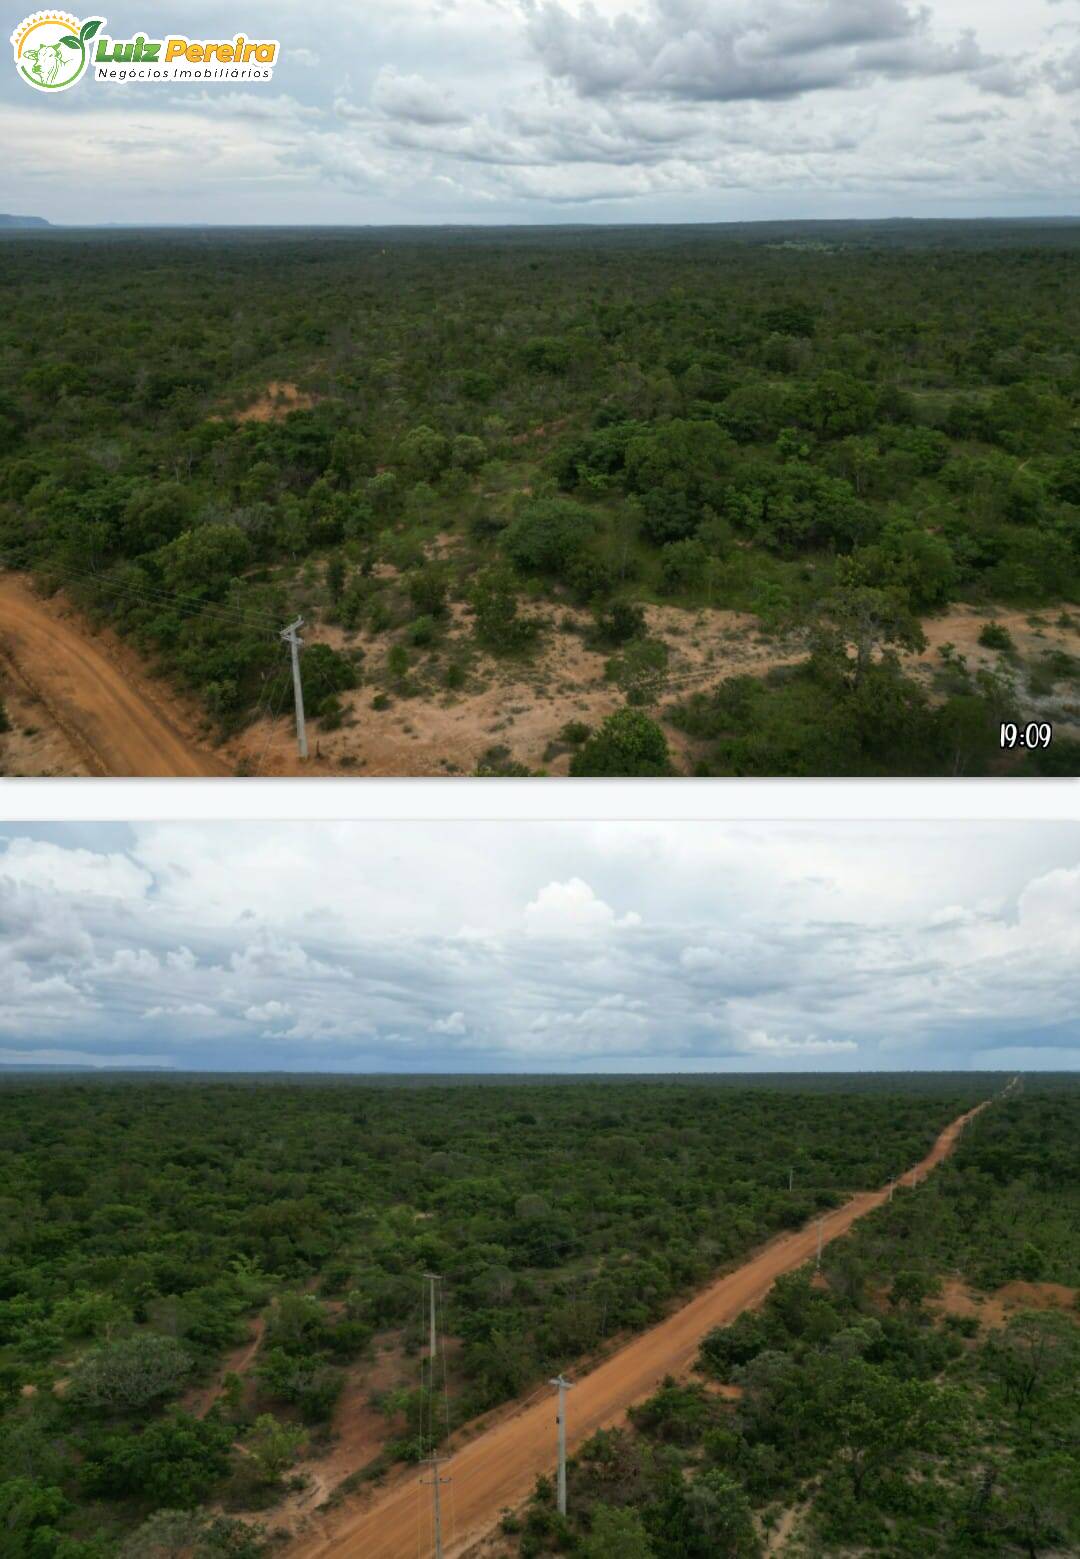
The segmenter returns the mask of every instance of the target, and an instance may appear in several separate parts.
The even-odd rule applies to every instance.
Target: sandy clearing
[[[1065,1312],[1080,1325],[1080,1313],[1076,1309],[1077,1290],[1061,1284],[1012,1281],[985,1295],[978,1294],[960,1279],[952,1278],[943,1283],[941,1294],[927,1301],[928,1308],[945,1314],[975,1318],[984,1330],[998,1330],[1004,1328],[1015,1314],[1028,1310]]]
[[[785,1551],[795,1532],[797,1525],[810,1508],[809,1502],[804,1502],[785,1509],[776,1525],[766,1536],[766,1554],[771,1556]]]
[[[310,409],[316,405],[316,398],[311,394],[301,391],[295,383],[284,381],[270,381],[262,394],[245,407],[229,415],[229,420],[239,423],[280,421],[294,411]]]
[[[978,635],[989,621],[1008,630],[1023,664],[1028,664],[1055,650],[1080,658],[1080,610],[1054,607],[1025,611],[987,607],[956,606],[940,616],[923,620],[922,628],[928,642],[926,650],[906,660],[912,671],[931,687],[935,672],[942,668],[941,646],[951,643],[958,654],[966,658],[969,671],[994,670],[1003,662],[1000,654],[979,644]],[[1059,684],[1052,694],[1037,698],[1026,691],[1023,678],[1019,679],[1019,700],[1024,716],[1051,719],[1060,734],[1076,735],[1080,727],[1080,696],[1066,683]],[[1006,659],[1006,669],[1013,664]]]
[[[542,769],[554,777],[568,774],[571,753],[568,749],[547,760],[545,752],[567,722],[579,720],[594,728],[626,702],[618,686],[604,680],[604,667],[612,652],[587,647],[580,630],[592,621],[589,613],[566,607],[539,613],[549,629],[535,658],[517,663],[481,655],[464,692],[425,692],[414,698],[395,697],[386,711],[372,709],[376,688],[369,683],[341,698],[348,712],[344,728],[324,734],[311,722],[308,763],[299,761],[291,716],[256,722],[226,747],[233,765],[243,764],[253,772],[291,775],[351,772],[368,776],[421,775],[471,774],[489,747],[508,747],[512,758],[533,772]],[[668,642],[671,701],[723,678],[743,673],[764,674],[774,666],[798,661],[806,651],[800,645],[764,639],[754,615],[721,609],[694,610],[654,605],[644,608],[649,633]],[[348,637],[332,626],[321,624],[309,635],[342,650],[361,648],[365,678],[380,672],[390,641],[362,633]],[[441,660],[453,659],[452,644],[471,649],[471,617],[457,604]],[[666,728],[676,765],[687,767],[690,746],[680,732]],[[557,625],[569,622],[579,631],[565,631]]]
[[[230,770],[213,753],[199,745],[189,729],[194,720],[165,689],[152,691],[140,659],[108,630],[96,633],[57,596],[45,602],[20,575],[0,574],[0,653],[44,709],[89,773],[117,777],[193,777],[229,774]],[[167,696],[171,713],[162,705]]]
[[[817,1249],[817,1221],[796,1232],[779,1236],[739,1269],[717,1280],[664,1321],[638,1337],[578,1381],[568,1400],[568,1448],[574,1450],[598,1430],[618,1424],[629,1407],[649,1396],[667,1374],[679,1375],[691,1367],[704,1333],[763,1301],[777,1277],[802,1265]],[[452,1462],[441,1470],[453,1478],[445,1500],[447,1541],[443,1543],[447,1559],[462,1555],[490,1531],[505,1508],[520,1505],[528,1496],[538,1475],[550,1472],[554,1451],[554,1400],[546,1394],[455,1449]],[[433,1545],[426,1491],[419,1488],[416,1469],[402,1471],[360,1507],[344,1507],[324,1518],[286,1551],[296,1559],[397,1559],[406,1553],[431,1554]],[[888,1188],[858,1193],[825,1218],[824,1238],[828,1243],[844,1234],[856,1220],[882,1203],[888,1194]],[[964,1126],[985,1104],[965,1113],[945,1128],[917,1169],[920,1179],[951,1152]]]

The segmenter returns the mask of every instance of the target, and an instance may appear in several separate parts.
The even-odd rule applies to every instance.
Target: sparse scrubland
[[[525,1515],[507,1520],[506,1554],[573,1553],[594,1559],[742,1559],[776,1553],[815,1559],[828,1555],[1062,1555],[1080,1550],[1079,1414],[1076,1383],[1080,1369],[1080,1163],[1080,1089],[1071,1077],[1030,1079],[971,1123],[955,1154],[914,1191],[906,1188],[826,1250],[820,1277],[810,1267],[778,1281],[763,1307],[706,1336],[692,1379],[670,1380],[620,1428],[594,1436],[570,1467],[570,1519],[559,1518],[545,1481]]]
[[[1002,1086],[1000,1076],[890,1076],[388,1084],[356,1080],[234,1081],[188,1078],[0,1080],[0,1529],[12,1559],[104,1559],[105,1555],[258,1554],[268,1534],[394,1463],[416,1459],[423,1413],[460,1425],[661,1319],[675,1303],[764,1242],[920,1158],[946,1123]],[[445,1403],[421,1389],[423,1271],[443,1274],[448,1375]],[[1075,1095],[1051,1096],[1028,1143],[1034,1177],[1066,1151],[1053,1122],[1073,1109]],[[1067,1281],[1068,1230],[1059,1211],[1034,1234],[1050,1275]],[[787,1490],[794,1475],[778,1451],[769,1499]],[[1009,1234],[997,1233],[1000,1262],[1011,1260]],[[587,1513],[580,1472],[575,1507]]]
[[[347,772],[650,774],[947,774],[1080,772],[1079,223],[839,223],[737,228],[5,235],[0,276],[0,558],[126,637],[161,674],[238,773],[288,767],[290,681],[278,629],[299,612],[308,620],[303,678],[318,768]],[[1001,755],[999,723],[1016,718],[1056,724],[1049,750]]]

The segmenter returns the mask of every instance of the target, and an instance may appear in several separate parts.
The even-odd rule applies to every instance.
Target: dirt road
[[[816,1253],[817,1223],[778,1238],[736,1271],[718,1280],[663,1322],[637,1338],[578,1382],[567,1398],[567,1447],[573,1450],[599,1429],[617,1424],[630,1406],[651,1395],[666,1374],[682,1375],[693,1365],[703,1334],[762,1301],[777,1278],[801,1265]],[[444,1498],[444,1549],[447,1559],[463,1554],[496,1524],[502,1511],[525,1501],[538,1475],[552,1472],[555,1446],[554,1393],[545,1394],[454,1451],[452,1462],[439,1470],[453,1478]],[[293,1559],[395,1559],[433,1552],[428,1489],[419,1489],[417,1469],[410,1469],[363,1509],[334,1511],[319,1531],[303,1537],[288,1550]],[[884,1202],[887,1189],[859,1193],[825,1217],[823,1238],[826,1243],[845,1233],[857,1219]],[[931,1151],[904,1179],[920,1179],[951,1152],[965,1124],[984,1104],[958,1118],[941,1133]]]
[[[229,774],[228,767],[181,728],[181,722],[167,714],[137,666],[135,656],[107,633],[96,635],[60,604],[60,597],[42,600],[19,575],[0,574],[0,652],[84,759],[92,773],[117,777],[197,777]]]
[[[197,1387],[187,1393],[181,1404],[185,1411],[199,1418],[205,1417],[212,1407],[224,1394],[226,1376],[232,1373],[244,1378],[252,1365],[261,1345],[266,1326],[265,1316],[259,1314],[254,1320],[249,1338],[241,1345],[227,1354],[220,1366],[213,1382],[203,1387]]]

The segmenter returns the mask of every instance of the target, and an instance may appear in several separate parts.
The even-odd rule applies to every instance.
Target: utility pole
[[[437,1275],[425,1272],[424,1277],[429,1286],[429,1386],[431,1421],[431,1455],[424,1460],[431,1469],[431,1480],[420,1479],[422,1484],[429,1482],[433,1492],[433,1519],[435,1559],[443,1559],[441,1516],[441,1487],[452,1480],[440,1476],[439,1466],[449,1458],[438,1456],[436,1442],[434,1401],[437,1347],[437,1327],[436,1286],[442,1279]]]
[[[429,1483],[433,1491],[433,1507],[434,1549],[435,1559],[443,1559],[443,1551],[441,1520],[441,1486],[450,1482],[449,1478],[440,1477],[439,1467],[447,1458],[434,1455],[424,1460],[432,1470],[431,1479],[420,1479],[422,1485]]]
[[[429,1286],[429,1355],[431,1371],[431,1384],[433,1390],[434,1384],[434,1372],[437,1349],[436,1308],[436,1284],[441,1281],[441,1276],[425,1272],[424,1277]]]
[[[303,618],[299,617],[280,632],[280,637],[290,645],[298,746],[300,758],[306,759],[308,754],[303,699],[303,694],[299,663],[299,650],[304,642],[298,636],[297,630],[303,626]]]
[[[793,1181],[794,1169],[793,1167],[789,1169],[789,1192],[793,1190]]]
[[[817,1230],[817,1243],[816,1270],[820,1270],[822,1251],[823,1227],[823,1218],[819,1216]]]
[[[557,1415],[558,1437],[557,1506],[559,1514],[565,1517],[567,1509],[566,1468],[566,1391],[572,1387],[573,1383],[566,1380],[561,1373],[558,1377],[548,1382],[558,1389],[558,1406]]]

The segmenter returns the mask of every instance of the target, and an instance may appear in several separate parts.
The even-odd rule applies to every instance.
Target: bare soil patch
[[[15,777],[64,777],[85,776],[94,770],[53,717],[47,707],[24,680],[12,662],[4,660],[0,650],[0,699],[4,703],[11,729],[0,734],[0,775]]]
[[[984,1330],[996,1330],[1004,1328],[1013,1314],[1025,1310],[1064,1311],[1080,1324],[1080,1312],[1076,1307],[1077,1290],[1061,1284],[1013,1281],[986,1295],[980,1295],[958,1278],[946,1280],[940,1295],[927,1301],[929,1307],[943,1314],[975,1318]]]
[[[950,643],[966,660],[970,671],[997,669],[1002,659],[999,653],[978,643],[979,634],[989,622],[1008,630],[1022,664],[1033,662],[1055,650],[1080,658],[1080,611],[1051,606],[1035,611],[958,606],[938,617],[925,619],[921,625],[928,641],[928,649],[907,660],[910,667],[928,684],[941,666],[941,648]],[[1018,688],[1025,713],[1040,718],[1049,718],[1075,736],[1080,729],[1080,697],[1066,688],[1058,688],[1051,696],[1035,697],[1025,692],[1022,671],[1018,673]],[[1005,660],[1007,667],[1016,663]]]
[[[799,1522],[809,1509],[809,1501],[789,1508],[783,1511],[778,1522],[765,1536],[765,1550],[769,1556],[786,1552]]]
[[[565,723],[578,720],[594,728],[626,702],[618,686],[605,680],[604,667],[613,652],[589,648],[580,632],[592,619],[583,611],[564,608],[542,614],[549,629],[534,659],[518,662],[480,655],[463,691],[426,690],[411,698],[391,697],[390,707],[381,711],[371,707],[390,644],[385,636],[348,635],[322,624],[310,635],[341,649],[359,646],[364,652],[365,685],[341,698],[348,711],[342,730],[324,733],[312,725],[307,766],[298,759],[291,716],[257,722],[227,745],[229,759],[256,772],[282,774],[353,772],[378,776],[472,773],[488,748],[505,747],[517,763],[558,776],[569,773],[570,750],[546,756]],[[676,700],[725,677],[747,672],[757,675],[802,658],[801,646],[763,638],[755,616],[724,610],[650,606],[645,609],[649,633],[668,643],[670,699]],[[457,605],[441,661],[453,660],[456,645],[462,655],[471,647],[471,617]],[[676,762],[687,758],[690,747],[680,732],[667,729]]]
[[[258,397],[246,406],[230,414],[230,420],[240,423],[255,422],[262,423],[280,421],[294,411],[311,409],[317,404],[317,397],[299,389],[295,383],[284,381],[270,381]]]
[[[139,656],[107,628],[96,632],[60,593],[46,599],[36,594],[22,575],[0,574],[0,653],[17,674],[25,689],[46,709],[53,724],[85,766],[82,772],[121,777],[225,775],[227,768],[198,740],[198,715],[161,682],[153,682]]]

